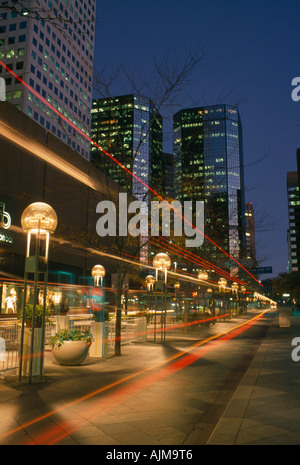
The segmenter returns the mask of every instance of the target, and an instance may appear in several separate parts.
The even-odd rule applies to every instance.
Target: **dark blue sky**
[[[286,233],[288,225],[286,185],[286,172],[296,170],[296,150],[300,145],[300,102],[294,102],[291,97],[293,77],[300,76],[300,35],[299,30],[300,2],[296,0],[263,0],[259,1],[231,0],[226,1],[202,0],[154,0],[150,2],[138,0],[98,0],[97,5],[97,20],[95,52],[95,69],[100,70],[104,65],[107,70],[123,64],[136,75],[142,74],[145,79],[151,79],[153,57],[162,58],[170,47],[170,55],[175,64],[182,62],[187,52],[198,45],[205,53],[203,60],[193,72],[181,95],[180,106],[185,107],[225,103],[238,105],[243,126],[244,168],[246,191],[246,201],[252,201],[257,219],[257,252],[260,266],[273,266],[273,275],[261,275],[261,279],[275,276],[282,271],[286,271],[287,261],[287,250]],[[127,90],[123,82],[118,81],[111,90],[116,94],[124,94]],[[165,150],[172,151],[171,146],[167,144]]]

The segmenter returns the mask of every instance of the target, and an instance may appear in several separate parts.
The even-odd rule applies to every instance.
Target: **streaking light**
[[[190,222],[179,212],[172,206],[159,194],[136,175],[132,172],[108,152],[98,144],[94,141],[86,134],[61,113],[50,104],[47,100],[42,97],[30,86],[26,83],[9,68],[0,60],[0,65],[4,68],[20,82],[24,86],[40,99],[43,103],[55,113],[83,137],[100,150],[122,169],[128,173],[140,183],[146,187],[150,191],[159,199],[166,204],[190,226],[205,237],[209,241],[215,246],[223,253],[233,261],[248,274],[261,286],[263,285],[241,264],[233,257],[225,251],[217,244],[211,239],[198,229]]]

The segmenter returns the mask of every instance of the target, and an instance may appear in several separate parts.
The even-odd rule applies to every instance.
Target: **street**
[[[11,380],[11,398],[1,405],[2,414],[0,444],[41,444],[140,445],[197,445],[206,444],[217,423],[250,364],[263,337],[274,320],[274,312],[255,312],[218,323],[207,328],[190,328],[186,334],[181,331],[181,337],[171,332],[167,334],[166,344],[148,342],[125,347],[121,357],[111,357],[97,361],[91,360],[79,367],[62,367],[54,363],[50,351],[46,351],[45,374],[45,383],[38,385],[20,385]]]

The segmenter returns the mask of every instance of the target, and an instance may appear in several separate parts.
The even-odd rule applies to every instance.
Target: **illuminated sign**
[[[9,213],[5,210],[5,203],[0,201],[0,227],[1,227],[5,230],[9,229],[11,225],[11,217]],[[12,236],[8,235],[5,231],[0,231],[0,243],[13,244],[14,241]]]
[[[9,213],[5,211],[5,203],[1,202],[0,203],[0,222],[3,228],[8,230],[11,225],[11,217]]]

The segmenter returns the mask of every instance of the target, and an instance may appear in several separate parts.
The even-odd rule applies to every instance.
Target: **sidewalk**
[[[205,365],[206,378],[199,376],[199,367],[192,363],[178,372],[174,369],[171,376],[164,364],[167,358],[176,357],[177,350],[193,342],[191,335],[188,342],[183,340],[174,345],[144,343],[123,347],[121,357],[111,357],[104,359],[88,360],[86,364],[78,367],[63,367],[53,363],[51,351],[46,351],[45,362],[45,382],[37,384],[20,383],[14,378],[0,380],[0,445],[42,444],[91,445],[180,445],[184,446],[202,444],[199,440],[203,426],[202,419],[208,405],[215,406],[218,402],[218,371],[214,365],[209,358],[200,362]],[[205,443],[210,444],[300,444],[300,362],[294,362],[291,357],[293,337],[300,337],[300,314],[293,314],[291,328],[278,328],[278,317],[273,322],[249,368],[228,401],[221,399],[226,406],[221,417]],[[219,324],[216,331],[220,331],[229,324],[236,325],[238,320]],[[222,362],[226,364],[226,352]],[[154,364],[160,369],[152,369]]]
[[[225,411],[213,433],[209,439],[208,444],[229,445],[300,445],[300,362],[293,361],[291,355],[296,346],[291,345],[293,338],[300,337],[300,313],[294,312],[291,318],[291,328],[279,328],[278,323],[278,318],[275,319],[266,336],[258,352]]]

